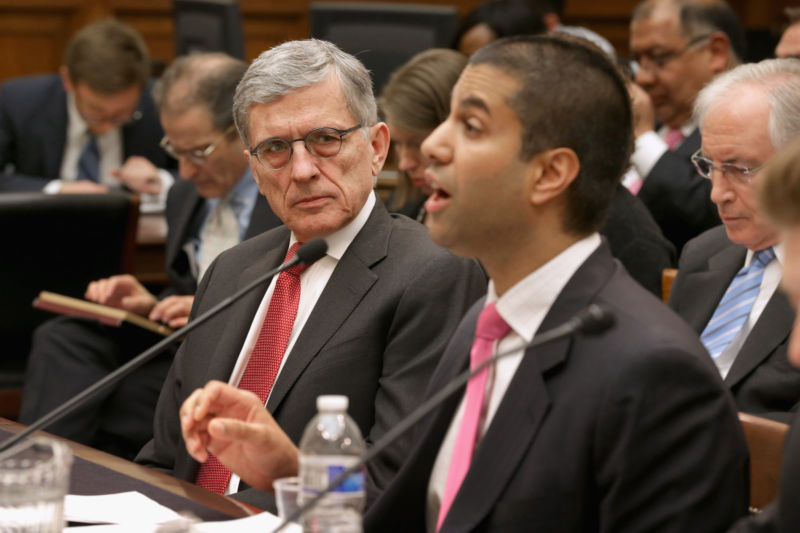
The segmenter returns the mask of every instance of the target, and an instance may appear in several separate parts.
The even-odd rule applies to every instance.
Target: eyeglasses
[[[307,151],[317,157],[324,159],[334,157],[340,152],[343,137],[348,134],[362,127],[361,123],[349,128],[344,130],[331,127],[324,127],[311,130],[303,137],[291,140],[272,138],[264,140],[255,147],[249,150],[250,154],[256,158],[262,166],[275,170],[279,170],[285,167],[290,161],[293,154],[293,144],[302,140]]]
[[[691,160],[700,175],[705,178],[712,179],[712,174],[713,170],[720,172],[729,180],[740,185],[746,185],[750,183],[753,175],[765,167],[770,162],[767,162],[754,168],[750,168],[740,165],[729,163],[724,163],[720,166],[715,166],[712,160],[701,155],[701,150],[697,150],[691,157]]]
[[[111,124],[115,127],[123,126],[130,123],[140,120],[142,118],[142,114],[138,109],[129,115],[122,118],[113,118],[93,116],[84,114],[81,115],[83,119],[88,125],[107,124]]]
[[[635,54],[632,64],[634,72],[641,70],[645,70],[651,73],[654,73],[664,68],[668,63],[682,55],[691,48],[708,39],[712,35],[707,35],[699,36],[691,40],[683,47],[677,50],[658,53],[652,53],[646,52],[643,54]]]
[[[172,157],[175,159],[185,158],[197,165],[201,166],[205,164],[207,160],[215,150],[235,129],[235,124],[232,124],[212,143],[203,149],[178,150],[172,144],[168,137],[164,136],[160,142],[160,146]]]

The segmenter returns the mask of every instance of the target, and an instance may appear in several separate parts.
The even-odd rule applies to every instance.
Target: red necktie
[[[239,388],[253,392],[265,403],[276,377],[291,334],[298,307],[300,294],[300,275],[307,265],[296,265],[282,272],[278,277],[269,306],[256,342],[238,386]],[[231,472],[219,462],[216,456],[210,454],[208,460],[201,465],[196,478],[196,484],[219,494],[223,494],[231,476]],[[293,244],[287,253],[284,263],[292,259],[301,243]]]
[[[452,454],[437,522],[437,532],[441,529],[442,524],[468,471],[474,451],[483,404],[484,395],[490,369],[486,367],[467,383],[464,414],[460,423]],[[477,321],[475,339],[470,354],[470,368],[474,369],[492,356],[494,342],[507,334],[511,328],[498,313],[495,304],[491,303],[482,310]]]

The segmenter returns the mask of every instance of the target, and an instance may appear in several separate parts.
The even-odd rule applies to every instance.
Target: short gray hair
[[[214,53],[199,53],[177,58],[165,71],[153,88],[153,98],[160,113],[181,114],[196,106],[202,106],[210,112],[214,128],[221,133],[233,125],[232,106],[235,89],[248,67],[245,62],[222,53]]]
[[[293,92],[325,80],[333,68],[340,82],[348,108],[356,122],[366,127],[377,123],[377,108],[369,72],[359,60],[329,42],[315,39],[307,39],[287,42],[266,51],[253,61],[237,88],[233,106],[234,119],[240,135],[248,147],[250,146],[248,112],[253,105],[271,103]]]
[[[771,142],[776,151],[800,133],[800,61],[793,59],[767,59],[760,62],[741,65],[717,77],[700,92],[695,103],[694,114],[696,120],[701,129],[706,115],[712,105],[719,102],[734,89],[747,85],[763,88],[768,98],[770,113],[768,128]]]

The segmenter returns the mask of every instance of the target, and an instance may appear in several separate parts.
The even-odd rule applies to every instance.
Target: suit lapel
[[[712,316],[724,294],[734,277],[743,264],[746,254],[746,249],[740,245],[732,244],[709,258],[707,270],[691,273],[686,276],[683,290],[685,294],[701,296],[690,299],[690,304],[679,311],[698,334],[702,333]]]
[[[334,335],[378,279],[371,267],[387,256],[388,242],[392,227],[391,219],[382,204],[377,203],[366,223],[339,261],[306,323],[285,363],[274,385],[266,407],[270,412],[274,412],[295,382],[307,366],[329,340]]]
[[[66,141],[67,130],[69,126],[69,121],[67,109],[67,95],[63,88],[60,78],[55,78],[53,83],[57,85],[53,91],[56,96],[39,113],[47,119],[39,123],[40,130],[36,133],[43,140],[39,146],[43,153],[41,155],[44,167],[43,176],[61,177],[61,167]]]
[[[779,345],[787,339],[790,334],[795,315],[794,311],[785,296],[780,289],[776,289],[753,328],[748,335],[724,380],[725,384],[729,387],[733,387],[746,376],[765,359],[776,350]]]
[[[549,377],[560,370],[570,354],[571,338],[567,337],[527,350],[474,457],[469,470],[443,526],[447,533],[472,530],[490,514],[511,479],[515,477],[518,466],[530,451],[551,404],[555,399],[550,397],[547,387]],[[607,246],[604,242],[574,274],[549,310],[537,333],[545,332],[564,323],[589,304],[619,266],[611,257]]]

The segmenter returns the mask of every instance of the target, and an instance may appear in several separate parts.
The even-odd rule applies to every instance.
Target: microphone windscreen
[[[615,318],[613,312],[607,308],[596,304],[591,304],[579,313],[577,317],[580,322],[579,331],[590,335],[602,332],[611,327],[615,322]]]
[[[305,243],[298,248],[296,254],[300,264],[309,265],[317,261],[326,254],[328,246],[326,241],[322,237],[317,237]]]

